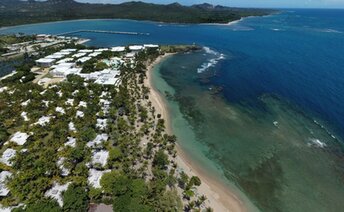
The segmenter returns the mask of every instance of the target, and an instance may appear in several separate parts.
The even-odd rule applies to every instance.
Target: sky
[[[344,0],[141,0],[146,2],[166,4],[175,2],[179,2],[180,4],[187,5],[197,4],[206,2],[212,4],[218,4],[226,6],[241,7],[262,7],[285,8],[344,8]],[[80,2],[101,3],[117,3],[126,2],[126,0],[75,0]]]

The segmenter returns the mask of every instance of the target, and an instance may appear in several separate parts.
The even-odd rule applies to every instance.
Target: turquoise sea
[[[73,35],[91,39],[88,45],[107,46],[146,43],[171,44],[196,44],[204,46],[204,50],[193,53],[181,54],[168,58],[158,66],[154,76],[155,86],[166,98],[170,111],[174,133],[178,136],[180,146],[206,172],[233,190],[246,202],[251,210],[273,211],[342,211],[344,207],[344,82],[344,10],[284,10],[280,14],[263,17],[250,17],[232,25],[189,25],[131,21],[127,20],[91,20],[60,22],[30,25],[1,29],[0,33],[22,32],[27,33],[47,33],[54,34],[83,29],[95,29],[142,32],[149,32],[150,36],[134,36],[82,33]]]

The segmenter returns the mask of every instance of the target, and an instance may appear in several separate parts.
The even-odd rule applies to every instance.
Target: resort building
[[[22,111],[24,112],[21,113],[21,117],[25,120],[23,121],[29,121],[29,118],[27,116],[27,112]]]
[[[93,52],[93,50],[87,49],[83,49],[78,51],[80,53],[89,53]]]
[[[75,126],[73,122],[69,122],[68,126],[70,131],[75,132],[76,132],[76,130]]]
[[[76,113],[76,117],[80,117],[80,118],[84,117],[84,113],[81,111],[77,111]]]
[[[65,110],[61,107],[56,107],[55,111],[62,114],[65,114]]]
[[[51,58],[43,58],[39,59],[35,61],[38,66],[45,68],[51,67],[54,63],[55,61],[55,59]]]
[[[12,173],[8,171],[3,171],[1,172],[0,173],[0,197],[3,197],[7,196],[10,191],[9,190],[6,185],[7,180],[10,176],[11,178]]]
[[[101,54],[101,52],[97,52],[97,49],[96,52],[94,52],[88,55],[90,57],[95,57]]]
[[[74,60],[74,58],[66,58],[62,59],[56,62],[56,64],[67,63],[73,62]]]
[[[88,182],[89,184],[90,185],[95,188],[101,188],[100,182],[101,178],[103,175],[104,174],[109,172],[112,170],[97,171],[99,170],[94,169],[90,169],[89,172]]]
[[[144,46],[140,45],[131,45],[133,46],[129,46],[129,50],[138,52],[139,51],[143,50],[144,48]]]
[[[14,158],[16,154],[16,150],[9,148],[7,149],[3,152],[1,159],[0,157],[0,162],[6,164],[8,166],[12,166],[13,164],[14,163],[10,160]]]
[[[130,52],[126,54],[125,57],[125,58],[130,59],[135,57],[136,53],[134,52]]]
[[[97,151],[93,152],[92,160],[92,164],[94,165],[96,164],[100,164],[103,168],[106,165],[108,157],[109,157],[109,152],[104,150],[100,150],[102,151]]]
[[[70,170],[65,167],[64,164],[65,159],[66,158],[62,157],[56,162],[58,163],[56,163],[59,168],[61,172],[61,176],[68,176],[70,174]]]
[[[144,48],[159,48],[159,45],[151,44],[144,44],[144,46],[143,44]]]
[[[96,127],[101,130],[105,130],[107,126],[107,119],[97,119],[97,122]]]
[[[77,53],[71,56],[71,57],[75,58],[79,58],[84,56],[87,54],[85,53]]]
[[[116,52],[124,52],[125,51],[125,47],[123,46],[119,46],[117,47],[113,47],[111,50],[111,51]]]
[[[21,106],[25,106],[25,107],[29,104],[31,100],[29,98],[28,100],[21,103]]]
[[[108,134],[102,133],[104,134],[98,134],[94,140],[87,143],[86,145],[89,147],[94,147],[99,145],[102,144],[102,143],[107,141],[109,137]]]
[[[68,141],[63,145],[65,146],[69,146],[74,148],[75,146],[76,148],[76,138],[70,137],[68,137]]]
[[[64,103],[67,105],[73,106],[74,102],[74,99],[66,99],[68,100]]]
[[[67,190],[70,183],[67,183],[63,185],[59,185],[61,184],[55,182],[52,188],[45,193],[46,198],[47,197],[50,197],[56,200],[57,200],[58,204],[62,207],[63,207],[63,204],[62,193]]]
[[[35,124],[38,124],[42,126],[46,126],[46,123],[47,125],[50,121],[51,117],[49,116],[43,116],[40,118],[39,119]]]
[[[92,57],[86,56],[84,57],[83,57],[77,60],[77,62],[84,63],[89,60],[93,58]]]
[[[24,145],[29,137],[29,135],[27,133],[17,132],[12,136],[13,137],[9,140],[17,144],[18,145]]]
[[[82,107],[87,108],[87,103],[83,101],[80,101],[78,107]]]
[[[67,52],[71,53],[76,51],[78,49],[64,49],[59,52]]]

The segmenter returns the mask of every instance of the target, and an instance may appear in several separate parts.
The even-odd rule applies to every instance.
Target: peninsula
[[[121,19],[144,20],[172,23],[226,23],[237,20],[249,16],[261,16],[271,14],[274,10],[262,9],[234,8],[217,5],[212,5],[207,3],[189,6],[184,6],[177,3],[166,5],[155,4],[140,2],[129,2],[118,4],[89,4],[77,2],[73,0],[53,0],[39,1],[31,0],[27,1],[15,0],[2,0],[0,3],[0,27],[43,22],[82,19]]]

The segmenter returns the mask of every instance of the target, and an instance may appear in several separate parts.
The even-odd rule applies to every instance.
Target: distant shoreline
[[[230,25],[236,23],[245,19],[245,18],[252,17],[264,17],[262,16],[247,16],[236,20],[230,21],[227,23],[190,23],[184,22],[186,23],[180,22],[167,22],[159,21],[145,20],[129,19],[113,18],[115,19],[108,18],[88,19],[84,18],[80,19],[62,20],[56,21],[50,21],[33,23],[14,25],[8,26],[4,26],[0,27],[0,34],[2,34],[1,31],[13,28],[29,26],[42,25],[50,24],[55,23],[75,22],[90,21],[126,21],[139,22],[154,23],[159,24],[178,25],[215,25],[213,26],[220,25]]]
[[[214,211],[227,211],[244,212],[248,210],[241,199],[235,194],[226,187],[222,185],[210,176],[207,175],[202,168],[198,166],[195,162],[191,160],[177,143],[177,153],[176,162],[181,169],[189,176],[197,175],[201,179],[202,183],[197,189],[198,193],[207,196],[206,205],[214,209]],[[164,118],[166,122],[166,129],[168,133],[173,134],[170,117],[169,116],[168,107],[163,96],[158,92],[154,86],[152,75],[156,65],[159,65],[165,59],[175,54],[166,54],[159,57],[152,63],[151,63],[147,69],[147,79],[145,80],[145,84],[150,90],[149,98],[156,111],[161,114],[162,118]]]

